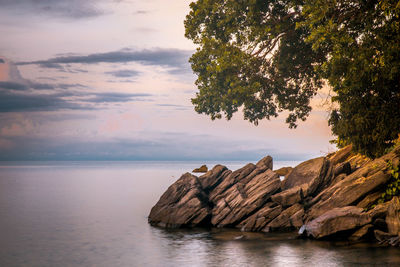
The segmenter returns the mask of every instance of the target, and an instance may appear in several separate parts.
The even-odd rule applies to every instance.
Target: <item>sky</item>
[[[196,113],[190,101],[196,94],[195,77],[187,61],[196,48],[184,35],[183,23],[191,1],[183,0],[166,1],[162,0],[0,0],[0,121],[0,160],[246,160],[253,161],[270,154],[275,160],[302,160],[327,154],[335,149],[329,142],[332,138],[327,122],[327,108],[324,104],[325,93],[321,93],[312,101],[313,111],[306,122],[301,122],[297,129],[289,129],[284,114],[270,121],[263,120],[257,127],[244,120],[240,111],[230,121],[222,120],[211,121],[209,117]]]

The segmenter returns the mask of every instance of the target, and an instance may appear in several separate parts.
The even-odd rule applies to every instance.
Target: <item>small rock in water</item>
[[[206,165],[203,165],[199,168],[197,168],[192,171],[192,172],[197,173],[204,173],[208,171],[208,169]]]
[[[234,239],[234,240],[238,240],[243,239],[244,236],[242,235],[238,236],[237,235]]]

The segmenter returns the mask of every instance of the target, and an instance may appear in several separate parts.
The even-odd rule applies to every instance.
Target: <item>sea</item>
[[[243,233],[236,229],[183,229],[167,230],[150,226],[146,220],[151,208],[167,188],[183,174],[205,163],[211,168],[217,162],[144,162],[140,161],[112,162],[0,162],[0,266],[145,266],[290,266],[400,266],[400,248],[389,248],[365,243],[351,244],[346,243],[297,239],[294,234],[260,233]],[[243,166],[248,162],[219,162],[234,170]],[[295,166],[298,162],[277,162],[273,163],[275,169],[284,166]]]

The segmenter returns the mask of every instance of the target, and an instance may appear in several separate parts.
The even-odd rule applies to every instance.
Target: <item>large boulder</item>
[[[387,165],[385,161],[381,159],[378,159],[369,163],[364,167],[347,176],[342,180],[320,192],[311,202],[312,206],[308,213],[308,221],[313,219],[334,208],[338,208],[348,206],[355,205],[370,193],[374,192],[379,187],[387,183],[390,178],[390,175],[384,171]]]
[[[185,226],[208,225],[210,220],[210,209],[207,197],[203,190],[200,182],[198,178],[190,173],[186,173],[167,189],[156,204],[151,210],[148,220],[151,225],[159,226],[167,228],[175,228]]]
[[[218,199],[218,201],[212,211],[212,218],[211,223],[218,227],[231,226],[235,226],[243,220],[250,216],[255,212],[263,207],[273,194],[280,189],[280,180],[278,175],[269,169],[257,175],[245,183],[238,182],[223,193]]]
[[[295,167],[291,172],[284,180],[282,183],[282,190],[286,190],[293,187],[312,182],[319,177],[322,168],[324,163],[324,157],[320,157],[318,158],[312,159],[304,162]]]
[[[301,234],[305,234],[314,238],[318,239],[340,233],[344,231],[355,229],[370,223],[372,219],[367,213],[363,212],[364,209],[353,206],[345,206],[347,207],[335,208],[325,213],[313,220],[302,226],[299,232]]]

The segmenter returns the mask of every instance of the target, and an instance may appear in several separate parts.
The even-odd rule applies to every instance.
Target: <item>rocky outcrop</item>
[[[200,181],[196,176],[186,173],[180,179],[170,186],[167,190],[161,197],[157,204],[152,209],[149,216],[149,222],[153,225],[169,228],[176,228],[184,226],[195,226],[205,224],[207,224],[207,218],[210,213],[210,209],[207,198],[203,191]]]
[[[245,231],[259,231],[266,232],[299,230],[300,235],[318,239],[340,238],[355,242],[372,239],[388,245],[400,245],[400,200],[396,196],[389,202],[376,204],[391,177],[387,162],[397,165],[400,159],[400,147],[378,159],[372,160],[353,153],[350,145],[335,153],[306,161],[293,168],[284,168],[274,172],[272,158],[267,156],[255,164],[250,163],[240,169],[232,171],[221,165],[217,165],[200,177],[187,173],[170,186],[150,212],[149,221],[152,225],[170,228],[179,227],[209,226],[214,227],[235,227]],[[286,177],[281,181],[282,176]]]

